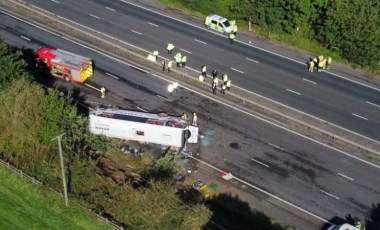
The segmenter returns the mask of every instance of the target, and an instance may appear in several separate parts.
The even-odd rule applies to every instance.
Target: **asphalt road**
[[[61,1],[29,0],[27,2],[84,25],[103,32],[150,51],[159,50],[160,54],[169,57],[166,53],[166,46],[168,42],[174,43],[180,51],[188,56],[188,66],[197,71],[204,64],[208,65],[208,70],[217,69],[219,73],[227,73],[232,79],[234,85],[259,94],[338,125],[378,141],[380,141],[380,136],[377,132],[380,128],[380,91],[370,88],[324,73],[309,73],[306,67],[284,58],[268,53],[245,44],[237,43],[230,45],[228,39],[189,25],[134,6],[124,1],[89,0]]]
[[[111,92],[124,98],[124,107],[131,109],[142,109],[155,112],[164,111],[175,114],[179,114],[183,112],[199,111],[199,122],[202,138],[200,144],[191,147],[194,153],[200,153],[200,158],[254,185],[282,198],[327,220],[335,216],[344,217],[349,214],[363,219],[372,205],[380,200],[380,180],[378,176],[379,168],[370,165],[339,153],[331,149],[291,133],[221,104],[211,99],[180,88],[179,93],[171,96],[166,92],[167,81],[155,77],[150,73],[145,73],[132,68],[127,64],[117,62],[103,55],[89,50],[1,14],[0,19],[0,35],[6,42],[19,47],[35,49],[43,45],[60,48],[93,58],[96,64],[95,76],[87,83],[97,86],[104,86]],[[291,223],[302,229],[306,225],[310,229],[318,228],[319,220],[307,222],[307,218],[300,217],[297,223]],[[274,198],[251,189],[252,194],[258,196],[265,200],[270,200]],[[88,101],[99,97],[99,92],[89,89]],[[106,99],[105,104],[112,103]],[[373,163],[380,165],[375,159]]]

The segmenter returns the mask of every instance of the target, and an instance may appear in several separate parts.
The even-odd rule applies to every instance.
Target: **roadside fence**
[[[22,178],[26,179],[26,180],[31,182],[37,185],[42,185],[43,183],[35,178],[26,173],[19,169],[13,166],[8,162],[4,161],[5,160],[0,159],[0,164],[4,166],[18,175]],[[94,210],[89,209],[82,205],[77,203],[80,206],[85,209],[89,211],[93,214],[98,218],[102,220],[107,224],[111,226],[112,228],[117,229],[124,230],[124,228],[123,227],[104,217],[94,212],[92,211]],[[60,192],[49,187],[48,186],[49,189],[62,196],[64,195]]]

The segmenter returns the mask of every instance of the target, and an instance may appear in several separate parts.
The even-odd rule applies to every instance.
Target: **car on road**
[[[205,25],[208,29],[212,29],[225,34],[230,33],[232,33],[233,29],[233,24],[230,23],[229,20],[221,16],[214,14],[209,14],[205,19]]]
[[[342,224],[340,225],[334,225],[330,226],[327,230],[359,230],[359,229],[349,224]]]

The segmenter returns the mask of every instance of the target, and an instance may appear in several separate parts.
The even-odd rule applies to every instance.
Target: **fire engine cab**
[[[92,61],[88,58],[63,50],[59,49],[55,49],[46,47],[43,47],[38,49],[35,53],[38,58],[38,63],[42,61],[50,71],[52,76],[62,78],[66,81],[81,83],[93,75],[93,66]]]

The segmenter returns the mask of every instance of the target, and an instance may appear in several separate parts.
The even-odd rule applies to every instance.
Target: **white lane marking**
[[[91,14],[90,15],[90,16],[96,18],[96,19],[100,19],[101,18],[95,15]]]
[[[380,105],[378,105],[374,103],[367,101],[366,102],[366,103],[380,108]]]
[[[85,85],[95,90],[99,91],[101,90],[93,86],[88,84],[89,83],[85,83]]]
[[[136,108],[144,112],[148,112],[148,111],[141,108],[137,106]]]
[[[343,174],[339,173],[337,174],[342,177],[343,177],[352,181],[354,181],[354,179]]]
[[[295,94],[300,95],[302,94],[300,93],[289,89],[285,89],[288,91]]]
[[[193,39],[196,41],[203,44],[207,44],[207,43],[197,39]]]
[[[22,38],[28,41],[31,41],[31,39],[27,37],[23,36],[19,36]]]
[[[225,35],[219,33],[190,23],[164,14],[147,8],[134,3],[129,2],[125,0],[118,0],[125,3],[145,10],[160,15],[164,17],[169,18],[175,21],[180,22],[207,32],[212,33],[218,36],[225,37]],[[260,47],[237,40],[235,40],[235,41],[247,46],[249,46],[260,50],[274,55],[294,62],[303,65],[308,65],[303,61],[299,61],[271,51],[261,48]],[[331,72],[328,72],[325,70],[322,71],[324,72],[346,80],[375,90],[380,92],[380,88],[376,88],[365,84],[339,75]]]
[[[104,36],[111,39],[121,43],[135,48],[141,50],[145,52],[152,52],[124,41],[116,38],[107,34],[101,32],[90,27],[88,27],[79,23],[64,17],[52,13],[39,7],[33,5],[28,3],[28,5],[40,10],[46,13],[59,18],[63,19],[67,21],[83,28],[85,28],[96,33]],[[45,31],[60,37],[60,36],[53,32],[51,32],[43,28],[36,25],[34,25],[38,28],[39,28]],[[7,14],[7,15],[18,19],[28,24],[33,25],[35,24],[32,23],[30,23],[26,21],[24,21],[19,18],[12,16],[14,15]]]
[[[147,23],[155,27],[160,27],[158,25],[150,22]]]
[[[134,30],[130,30],[133,32],[137,34],[141,35],[143,34],[139,32]]]
[[[92,51],[100,54],[113,60],[126,65],[130,67],[142,71],[140,72],[149,73],[149,71],[148,71],[136,66],[129,63],[121,60],[105,53],[106,52],[102,52],[91,47],[86,45],[84,45],[76,41],[61,35],[56,35],[59,37],[66,40],[83,47]],[[139,64],[133,63],[137,65]]]
[[[115,9],[108,7],[104,7],[107,9],[114,12],[117,11]]]
[[[167,98],[157,94],[156,96],[160,98],[164,99],[168,101],[171,101]]]
[[[286,130],[291,133],[295,135],[303,137],[313,142],[318,143],[321,145],[334,150],[357,160],[370,165],[376,168],[380,168],[380,166],[377,165],[352,155],[323,143],[293,131],[269,121],[257,116],[256,116],[238,108],[232,106],[208,96],[186,87],[182,86],[184,88],[195,93],[202,95],[207,98],[214,101],[225,105],[243,113],[256,118],[263,121],[271,124],[279,128]],[[90,47],[77,42],[71,39],[65,37],[61,35],[50,31],[46,29],[32,23],[19,18],[0,10],[3,13],[9,16],[17,19],[25,23],[33,26],[56,36],[64,39],[73,43],[89,49],[111,59],[129,66],[132,65],[124,61],[120,60],[105,53],[103,53]],[[316,215],[293,204],[259,188],[244,181],[238,178],[234,177],[237,180],[248,185],[249,186],[258,190],[281,201],[289,205],[310,215],[318,219],[323,221],[328,222],[328,221]],[[120,41],[124,43],[145,51],[147,51],[141,48],[125,42]],[[168,80],[155,74],[151,74],[166,81],[172,82]],[[47,12],[47,13],[51,14],[52,13],[32,5],[31,6],[35,7]],[[88,27],[87,28],[101,34],[100,32]],[[83,27],[86,27],[78,23],[72,22]],[[104,35],[117,40],[109,35],[103,34]],[[195,158],[193,158],[196,160],[201,161]],[[126,1],[120,0],[124,2]],[[256,93],[250,92],[254,94]]]
[[[250,58],[246,58],[246,60],[253,61],[251,62],[259,63],[259,62]]]
[[[91,47],[78,42],[70,38],[61,35],[44,28],[33,23],[25,20],[21,18],[15,16],[4,11],[0,10],[2,13],[7,15],[29,25],[33,26],[41,30],[73,43],[85,48],[102,55],[111,59],[115,61],[126,65],[139,70],[145,73],[149,73],[150,72],[141,68],[137,67],[139,64],[132,62],[136,65],[133,65],[125,61],[123,61],[110,55],[100,51]],[[148,52],[148,51],[141,48],[125,42],[119,40],[118,41],[131,46],[132,46],[143,51]],[[97,31],[91,28],[87,27],[84,26],[78,23],[72,21],[72,23],[74,23],[90,30],[97,32]],[[53,14],[52,13],[41,8],[34,6],[30,4],[30,6],[32,6],[41,10],[49,14]],[[101,34],[110,38],[113,39],[118,40],[116,39],[114,38],[105,34],[98,32],[98,34]],[[66,20],[71,20],[63,18]]]
[[[235,176],[232,178],[246,185],[263,193],[286,204],[309,215],[310,215],[324,222],[329,223],[329,221],[323,218],[304,209],[279,197],[254,185],[251,184]],[[224,171],[204,161],[192,156],[189,157],[219,172],[219,173]]]
[[[275,123],[255,115],[233,106],[201,93],[200,93],[185,86],[181,86],[184,88],[192,92],[203,96],[213,101],[217,102],[233,109],[247,115],[255,118],[272,125],[279,128],[287,131],[293,134],[304,138],[310,141],[321,145],[325,147],[336,151],[342,154],[366,164],[370,165],[376,168],[380,169],[380,166],[360,158],[350,154],[342,150],[336,148],[324,143],[313,139],[309,137],[286,128],[279,125]],[[117,62],[124,64],[128,66],[133,66],[133,65],[127,62],[121,60],[98,50],[61,35],[54,32],[48,30],[35,24],[10,14],[4,11],[0,10],[0,12],[25,23],[33,26],[56,36],[85,48],[109,58]],[[170,83],[172,82],[158,75],[152,73],[152,75]],[[45,11],[49,14],[52,13],[40,8],[41,10]],[[245,90],[249,93],[256,94],[247,90]],[[133,46],[141,50],[145,50],[135,46]],[[379,143],[378,141],[368,138],[369,139]],[[147,73],[151,73],[149,71],[143,70]],[[300,111],[302,113],[307,115],[307,114]],[[255,94],[257,95],[262,97],[261,95]],[[322,119],[316,118],[322,121]],[[349,129],[345,131],[350,131]],[[284,105],[282,106],[289,107]],[[363,136],[358,134],[356,135]],[[93,29],[89,28],[94,31]]]
[[[369,120],[367,118],[354,113],[352,113],[352,115],[362,119],[365,120]]]
[[[304,81],[314,84],[318,84],[316,82],[303,78]]]
[[[244,74],[244,72],[237,69],[231,67],[230,69],[240,73],[243,74]]]
[[[184,49],[180,48],[180,50],[187,53],[191,54],[193,53]]]
[[[336,196],[332,194],[320,189],[321,192],[329,196],[339,200],[339,197]]]
[[[107,72],[106,75],[107,75],[113,78],[118,80],[119,78],[118,77],[111,74]]]
[[[317,140],[287,128],[280,125],[264,118],[260,116],[256,115],[239,108],[219,100],[215,98],[202,93],[192,89],[183,85],[182,84],[182,88],[183,88],[194,93],[202,96],[212,101],[214,101],[225,106],[233,109],[247,115],[255,118],[269,124],[286,131],[300,137],[302,137],[314,143],[316,143],[323,146],[327,148],[338,152],[346,156],[354,159],[374,167],[378,169],[380,169],[380,165],[377,165],[373,163],[346,152],[330,145]],[[153,73],[151,73],[152,75],[161,79],[164,81],[171,83],[172,81],[168,80],[163,77]]]
[[[355,83],[368,88],[375,90],[379,92],[380,92],[380,89],[369,85],[367,85],[363,83],[356,81],[340,75],[336,74],[332,72],[329,72],[325,70],[321,70],[324,72],[337,77],[343,79],[344,79],[353,83]]]
[[[130,67],[138,70],[145,73],[149,73],[150,72],[146,70],[133,65],[129,65]]]
[[[251,160],[266,167],[269,168],[270,166],[259,161],[254,159],[255,158],[251,158]]]
[[[235,85],[235,87],[246,92],[265,99],[284,107],[292,110],[302,114],[318,120],[324,123],[329,123],[330,125],[343,130],[350,133],[380,144],[380,141],[374,139],[345,128],[333,123],[304,112],[269,98],[240,87]],[[104,33],[76,22],[69,19],[52,13],[46,10],[31,4],[28,5],[42,11],[48,14],[61,18],[81,27],[88,29],[98,34],[100,34],[109,38],[143,51],[146,52],[151,52],[147,50],[126,42]],[[10,14],[6,12],[0,10],[2,13],[25,23],[33,26],[56,36],[64,38],[62,36],[32,23]],[[123,0],[119,0],[126,3],[146,10],[177,21],[181,22],[183,21],[168,16],[154,11],[140,6]],[[304,65],[304,62],[299,62],[295,60],[255,46],[248,45],[261,50],[299,63]],[[204,29],[200,27],[189,24],[190,23],[182,22],[204,30],[221,36],[223,36],[215,32]],[[120,62],[120,60],[113,57],[109,55],[106,55],[110,58],[116,61]],[[88,47],[82,45],[82,46],[90,49],[98,53],[98,51]],[[342,77],[336,74],[330,73],[338,77]],[[197,71],[186,66],[188,68],[196,72]],[[75,43],[75,42],[69,39],[68,40]],[[380,89],[373,89],[380,91]],[[368,86],[366,87],[373,88],[369,86]]]
[[[284,151],[286,150],[274,144],[270,143],[269,144],[269,145],[275,148],[280,150]]]
[[[56,0],[50,0],[53,2],[59,4],[60,2]]]
[[[286,105],[282,103],[272,99],[259,94],[253,92],[243,88],[236,85],[234,85],[234,87],[243,91],[262,98],[276,104],[291,110],[310,117],[324,123],[329,123],[330,125],[343,130],[350,133],[361,137],[366,139],[377,143],[380,144],[380,141],[376,140],[358,133],[340,126],[333,123],[320,118],[304,112],[290,106]],[[184,68],[187,68],[197,73],[200,72],[196,70],[187,66]]]

